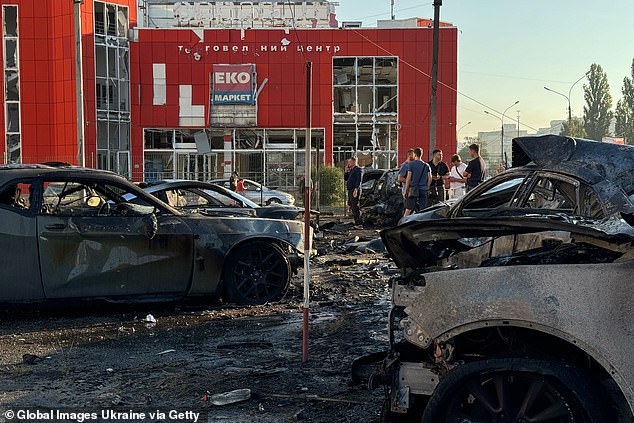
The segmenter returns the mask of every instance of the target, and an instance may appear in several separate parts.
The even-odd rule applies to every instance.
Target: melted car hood
[[[556,135],[536,136],[520,137],[513,139],[513,148],[512,153],[513,167],[524,166],[532,162],[541,167],[555,167],[564,164],[568,167],[574,167],[591,172],[611,181],[629,195],[634,192],[634,146],[622,145]]]
[[[544,218],[536,215],[522,218],[508,217],[480,219],[468,218],[410,222],[381,232],[381,237],[390,256],[400,269],[415,269],[438,265],[439,261],[450,257],[455,254],[483,245],[492,238],[508,235],[558,231],[569,233],[614,244],[634,243],[634,229],[623,220],[615,218],[600,223],[575,220],[566,216]]]

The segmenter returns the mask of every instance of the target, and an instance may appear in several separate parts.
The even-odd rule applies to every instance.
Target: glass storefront
[[[145,129],[144,134],[144,180],[151,181],[166,179],[187,179],[204,181],[219,178],[228,177],[233,170],[238,171],[242,177],[260,182],[267,186],[290,191],[300,186],[296,176],[304,173],[305,141],[305,129],[276,129],[238,128],[236,129],[215,129],[202,131],[198,129]],[[319,163],[324,164],[324,129],[312,129],[312,167],[317,165],[317,146],[319,146]],[[195,140],[195,133],[205,133],[209,144],[210,152],[200,152]]]

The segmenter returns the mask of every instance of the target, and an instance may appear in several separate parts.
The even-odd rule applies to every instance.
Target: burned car
[[[398,169],[393,169],[389,170],[372,170],[364,172],[362,185],[361,196],[359,202],[360,211],[362,220],[365,224],[383,227],[396,225],[403,214],[404,208],[404,202],[401,188],[397,180],[398,173]]]
[[[540,184],[541,178],[524,178],[516,187],[505,210],[491,209],[477,213],[411,221],[380,233],[390,256],[402,271],[392,285],[392,308],[389,314],[389,352],[357,360],[352,373],[358,380],[374,365],[371,386],[387,385],[386,421],[421,421],[425,423],[486,422],[634,422],[634,368],[629,355],[634,348],[634,290],[631,286],[634,272],[634,147],[556,136],[516,138],[513,147],[513,163],[527,165],[519,171],[578,175],[578,179],[560,179],[570,185]],[[534,201],[551,202],[556,207],[513,209],[513,197],[520,203]]]
[[[199,181],[163,181],[143,189],[180,211],[189,212],[199,212],[209,215],[232,215],[255,216],[265,218],[288,219],[292,220],[302,217],[304,209],[294,206],[272,203],[267,206],[260,206],[242,195],[218,185]]]
[[[191,296],[220,296],[232,302],[247,304],[258,304],[278,299],[285,293],[297,262],[297,254],[303,250],[303,225],[297,221],[248,217],[209,217],[198,214],[185,215],[113,173],[73,167],[53,167],[45,165],[9,165],[0,167],[0,242],[3,252],[1,262],[3,271],[0,280],[0,302],[35,302],[57,299],[106,299],[116,301],[162,300]],[[134,203],[127,201],[130,196],[136,199]]]

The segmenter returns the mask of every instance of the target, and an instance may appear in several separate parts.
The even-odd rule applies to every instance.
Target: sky
[[[520,110],[520,129],[533,133],[537,128],[550,126],[550,120],[567,118],[568,101],[563,97],[545,90],[544,85],[567,95],[573,83],[585,74],[593,63],[599,64],[607,74],[613,100],[613,109],[620,98],[624,76],[631,76],[631,68],[634,57],[634,0],[443,0],[440,15],[440,20],[453,23],[458,29],[458,91],[464,95],[458,95],[458,140],[468,136],[476,136],[479,131],[494,131],[500,128],[500,118],[487,115],[484,110],[502,111],[519,100],[506,114],[505,124],[517,122],[517,110]],[[376,19],[390,19],[390,0],[340,0],[336,9],[338,21],[363,21],[363,27],[376,27]],[[396,19],[415,17],[433,18],[432,0],[394,0]],[[570,97],[573,116],[582,116],[585,102],[583,94],[584,79],[573,87]],[[465,97],[472,97],[484,106]]]

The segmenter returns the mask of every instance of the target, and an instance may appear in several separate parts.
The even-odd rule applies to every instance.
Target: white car
[[[243,179],[245,190],[239,193],[243,196],[261,205],[280,204],[293,205],[295,202],[295,198],[290,194],[280,191],[271,189],[264,186],[259,183],[249,179]],[[209,182],[223,186],[228,189],[231,189],[229,179],[216,179],[209,181]]]

